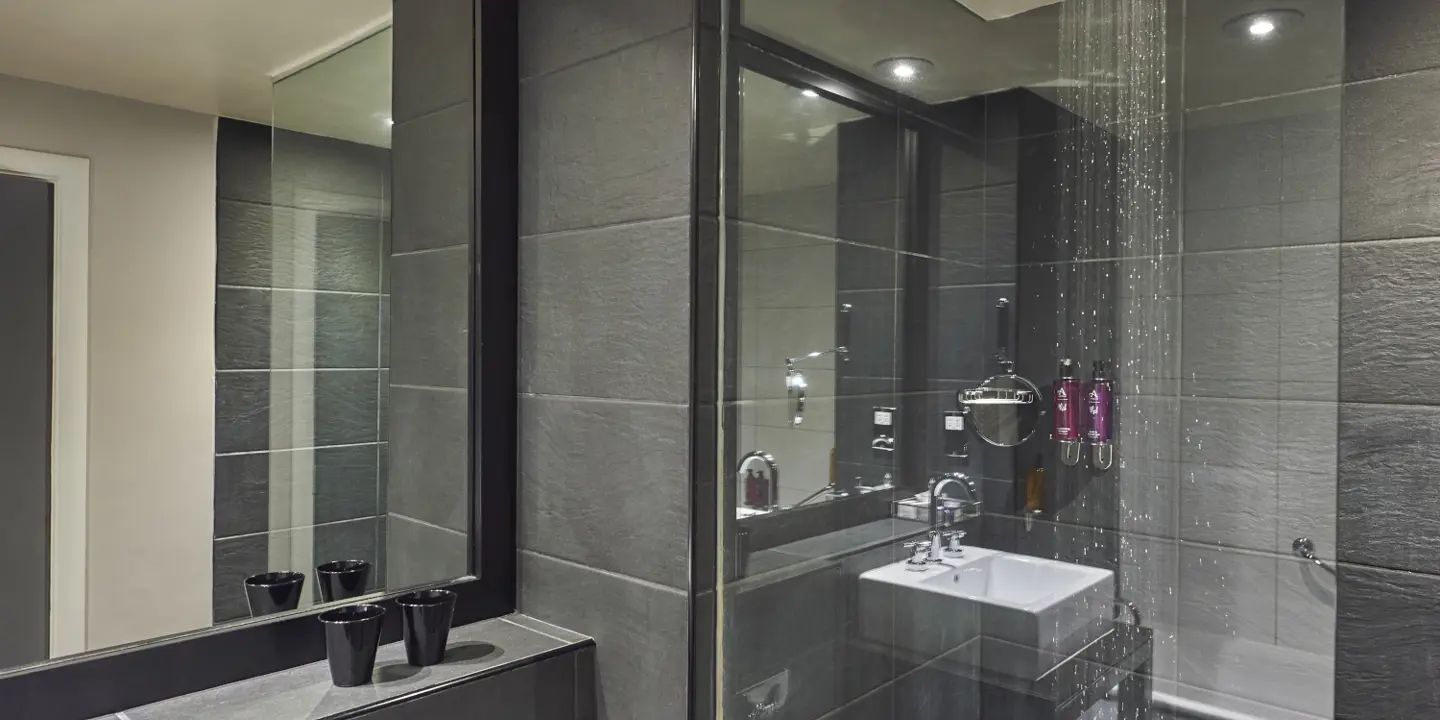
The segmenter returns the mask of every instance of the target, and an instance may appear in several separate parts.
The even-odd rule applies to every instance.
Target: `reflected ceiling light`
[[[801,91],[801,95],[807,98],[819,98],[819,93],[812,89],[804,89]]]
[[[1227,36],[1256,42],[1260,42],[1272,39],[1297,26],[1304,20],[1304,14],[1298,10],[1288,9],[1274,9],[1242,14],[1227,21],[1222,29]]]
[[[907,57],[895,57],[881,60],[874,64],[874,70],[880,75],[895,81],[907,83],[920,80],[935,67],[933,63],[923,58]]]

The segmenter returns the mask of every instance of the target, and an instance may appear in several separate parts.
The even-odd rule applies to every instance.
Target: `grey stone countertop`
[[[333,687],[326,661],[322,661],[143,706],[97,720],[320,720],[476,676],[492,674],[533,657],[589,643],[588,637],[518,614],[452,628],[445,663],[419,669],[406,664],[403,645],[398,642],[382,646],[378,652],[372,685],[351,688]]]

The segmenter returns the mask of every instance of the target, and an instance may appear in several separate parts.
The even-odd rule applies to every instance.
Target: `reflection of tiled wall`
[[[393,238],[389,254],[388,361],[388,402],[380,429],[388,447],[386,486],[387,532],[385,550],[392,588],[453,578],[468,574],[470,499],[469,337],[474,147],[474,3],[470,0],[406,0],[394,4],[393,188]]]
[[[666,720],[686,716],[689,634],[690,430],[692,379],[690,372],[693,160],[691,102],[695,29],[688,0],[645,2],[534,0],[521,4],[520,274],[519,527],[520,610],[596,638],[595,662],[601,717]],[[714,488],[695,487],[694,495],[714,494]],[[714,406],[693,410],[698,419]]]
[[[1440,445],[1440,417],[1435,346],[1440,333],[1440,310],[1434,301],[1440,275],[1440,184],[1437,180],[1435,147],[1440,141],[1440,7],[1424,0],[1395,0],[1375,3],[1347,2],[1345,86],[1343,92],[1344,163],[1339,263],[1340,310],[1338,547],[1341,560],[1336,633],[1336,717],[1431,717],[1440,712],[1440,675],[1433,660],[1440,633],[1434,599],[1440,595],[1440,560],[1432,545],[1440,530],[1440,496],[1436,492],[1436,450]]]
[[[295,545],[312,544],[314,562],[357,557],[378,561],[384,509],[379,490],[383,449],[378,433],[383,391],[382,325],[385,220],[383,199],[390,154],[383,149],[285,131],[273,135],[270,127],[221,118],[217,142],[216,445],[215,475],[214,620],[221,621],[248,615],[241,582],[250,573],[291,568]]]
[[[740,377],[739,396],[739,454],[760,450],[772,454],[781,469],[780,504],[793,505],[825,487],[830,482],[831,453],[835,445],[835,380],[837,359],[832,355],[800,363],[809,385],[803,425],[791,426],[785,381],[785,359],[834,348],[836,341],[836,188],[833,184],[744,196],[739,201],[739,222],[732,225],[740,251],[738,316]],[[836,151],[833,134],[806,149],[808,159],[822,153],[833,156]]]

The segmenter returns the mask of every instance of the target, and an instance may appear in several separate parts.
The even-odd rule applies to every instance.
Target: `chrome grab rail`
[[[1294,540],[1292,544],[1292,553],[1297,557],[1311,561],[1320,568],[1333,575],[1337,574],[1335,569],[1318,558],[1315,553],[1315,546],[1312,540],[1307,537],[1302,537]]]

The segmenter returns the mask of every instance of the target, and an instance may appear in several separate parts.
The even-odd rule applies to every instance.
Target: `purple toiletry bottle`
[[[1114,385],[1109,375],[1108,363],[1104,361],[1096,361],[1091,382],[1086,390],[1087,411],[1089,423],[1085,435],[1086,441],[1091,447],[1092,466],[1097,470],[1106,471],[1112,467],[1114,450],[1112,445],[1113,429]]]
[[[1095,361],[1092,379],[1086,391],[1086,397],[1088,413],[1088,422],[1085,437],[1090,444],[1106,444],[1111,441],[1112,431],[1113,384],[1109,377],[1106,361]]]
[[[1079,463],[1084,418],[1081,405],[1086,401],[1083,396],[1084,390],[1078,376],[1074,360],[1067,358],[1061,361],[1059,378],[1054,382],[1054,423],[1051,439],[1059,443],[1061,462],[1067,466],[1073,466]]]

